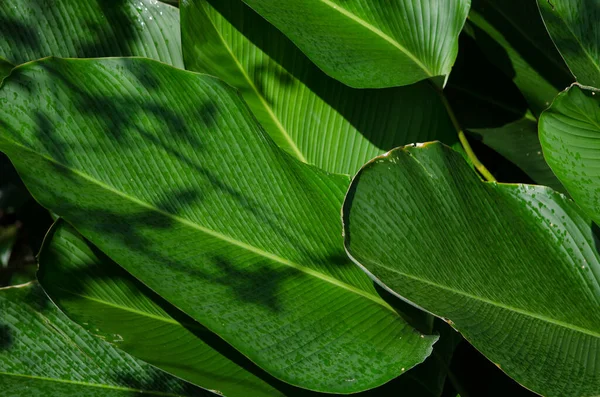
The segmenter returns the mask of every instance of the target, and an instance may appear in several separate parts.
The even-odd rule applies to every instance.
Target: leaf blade
[[[481,183],[463,161],[448,149],[438,144],[427,144],[423,147],[399,149],[368,164],[354,180],[344,206],[344,220],[347,250],[356,263],[366,268],[372,276],[404,298],[451,322],[479,350],[524,386],[544,395],[593,395],[600,390],[600,380],[594,365],[589,365],[588,353],[593,357],[600,355],[600,320],[597,309],[600,302],[600,264],[589,219],[565,197],[545,188],[535,186],[491,184]],[[553,376],[559,373],[562,381],[557,382]]]

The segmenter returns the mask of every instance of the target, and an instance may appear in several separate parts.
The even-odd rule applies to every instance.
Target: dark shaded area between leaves
[[[460,388],[461,396],[477,397],[481,396],[490,397],[534,397],[539,395],[526,389],[509,377],[499,368],[484,356],[471,345],[467,341],[463,340],[456,349],[453,356],[450,367],[456,382]],[[446,387],[442,397],[456,397],[456,390],[452,387],[450,382],[446,382]]]
[[[34,274],[36,267],[35,255],[39,252],[44,236],[52,223],[51,215],[32,198],[9,160],[4,154],[0,153],[0,231],[14,228],[16,237],[9,249],[8,261],[4,267],[0,262],[0,287],[26,282],[34,279]]]
[[[518,25],[522,20],[511,20],[506,14],[498,3],[492,0],[473,0],[472,9],[482,14],[489,23],[500,32],[505,39],[532,68],[560,91],[571,84],[573,79],[569,70],[562,62],[555,63],[555,59],[561,60],[561,56],[555,48],[550,37],[535,37],[531,39],[524,34],[522,29]],[[497,67],[508,75],[511,79],[515,76],[511,61],[503,48],[485,32],[472,24],[472,28],[476,31],[476,36],[482,41],[485,46],[492,48],[488,53],[503,54],[494,58]],[[546,32],[545,26],[539,14],[537,0],[527,0],[519,2],[520,12],[537,17],[526,22],[535,26],[531,31]]]

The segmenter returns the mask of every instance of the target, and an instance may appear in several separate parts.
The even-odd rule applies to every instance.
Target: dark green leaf
[[[555,173],[576,202],[581,206],[596,223],[600,225],[600,91],[594,89],[576,86],[572,86],[556,98],[551,107],[542,114],[540,121],[539,130],[544,156]]]
[[[21,63],[49,56],[84,58],[118,56],[142,56],[162,61],[178,67],[183,67],[179,26],[179,12],[177,8],[152,0],[21,0],[19,1],[0,1],[0,56],[15,64]]]
[[[343,249],[339,210],[350,179],[326,173],[292,158],[277,147],[256,122],[249,109],[231,87],[212,77],[178,70],[160,63],[141,59],[74,60],[49,59],[15,68],[0,91],[0,149],[8,153],[29,189],[43,205],[72,223],[82,234],[133,275],[164,298],[215,333],[274,376],[297,386],[328,392],[354,392],[376,387],[418,364],[428,356],[437,337],[427,337],[414,330],[376,291],[370,279],[347,259]]]
[[[485,55],[506,75],[514,81],[525,97],[533,113],[537,116],[548,107],[557,94],[575,80],[554,45],[546,30],[537,7],[536,0],[474,0],[469,17],[473,30],[473,36]]]
[[[83,238],[69,225],[59,220],[53,227],[40,254],[40,267],[38,279],[53,301],[71,318],[90,332],[112,342],[117,347],[148,363],[197,385],[219,391],[227,396],[272,396],[293,395],[293,388],[269,376],[207,329],[169,304],[126,272]]]
[[[448,321],[473,345],[510,376],[526,387],[545,396],[569,397],[594,396],[600,393],[600,264],[591,222],[572,201],[546,187],[527,185],[483,183],[456,152],[438,143],[397,149],[368,163],[352,181],[343,210],[346,249],[351,257],[377,280],[403,298]]]
[[[600,34],[600,3],[596,0],[538,0],[538,5],[548,31],[556,46],[579,83],[596,87],[600,87],[600,42],[598,38]]]
[[[124,397],[141,394],[151,396],[192,396],[211,395],[163,372],[116,349],[109,344],[90,335],[59,312],[35,282],[19,286],[0,288],[0,389],[3,397],[23,397],[42,396],[61,397],[74,396],[97,397]]]

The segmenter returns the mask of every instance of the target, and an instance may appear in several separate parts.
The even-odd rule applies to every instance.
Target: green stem
[[[496,179],[494,177],[480,161],[477,157],[470,145],[467,138],[454,113],[447,99],[442,90],[436,87],[436,88],[451,120],[451,121],[457,132],[459,140],[465,152],[472,163],[477,170],[482,176],[486,180],[490,182],[496,182]]]

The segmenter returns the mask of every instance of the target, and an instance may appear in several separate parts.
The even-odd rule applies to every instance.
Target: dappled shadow
[[[94,0],[77,5],[71,1],[45,0],[21,0],[18,5],[7,4],[0,7],[0,35],[6,43],[0,46],[0,55],[13,63],[18,64],[49,56],[85,58],[126,56],[142,55],[136,42],[141,34],[136,30],[142,30],[135,11],[134,2],[125,0]],[[59,26],[60,30],[56,27],[53,31],[52,26]]]
[[[212,7],[236,29],[270,58],[270,61],[254,61],[249,67],[249,75],[260,94],[269,104],[274,104],[277,96],[281,95],[280,90],[266,89],[273,86],[273,80],[284,90],[290,87],[297,79],[355,128],[376,147],[384,151],[413,142],[416,133],[420,133],[422,138],[423,131],[412,131],[405,128],[412,113],[408,111],[403,119],[398,116],[403,111],[420,106],[432,107],[441,106],[436,94],[427,82],[421,82],[411,86],[381,89],[357,89],[349,87],[330,77],[322,71],[290,40],[272,25],[241,1],[235,0],[208,0]],[[315,115],[309,113],[295,116],[308,128],[316,129],[315,134],[332,127],[317,119]],[[416,123],[424,121],[415,115],[412,120]],[[284,104],[278,103],[279,107],[295,106],[289,103]],[[297,93],[296,99],[300,99],[301,95]]]

